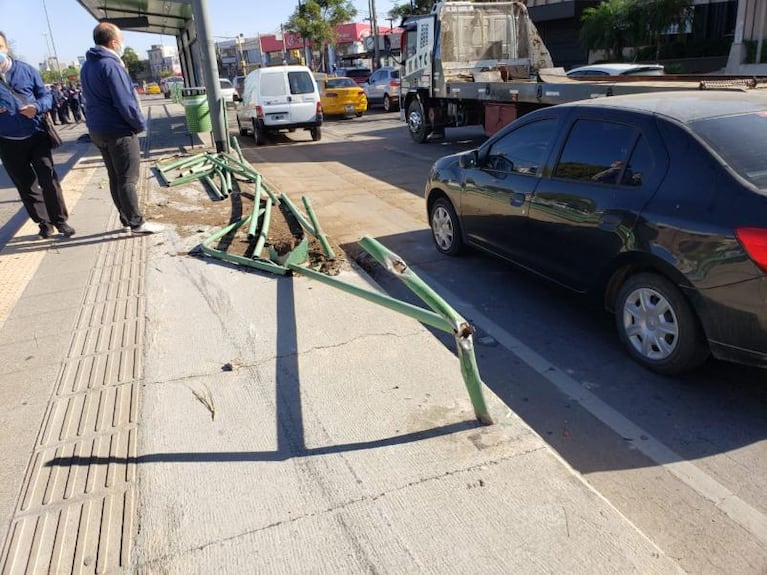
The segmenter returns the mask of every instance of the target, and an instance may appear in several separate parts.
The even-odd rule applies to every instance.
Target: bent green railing
[[[308,253],[307,233],[317,238],[328,261],[335,259],[335,254],[307,197],[301,197],[307,215],[302,213],[285,193],[277,195],[268,187],[259,173],[243,159],[236,138],[232,137],[232,146],[237,152],[239,159],[225,153],[212,154],[204,153],[156,166],[168,186],[176,186],[199,179],[212,190],[216,199],[222,199],[232,193],[232,177],[255,184],[253,209],[250,215],[219,230],[202,242],[201,249],[206,255],[242,266],[285,276],[291,272],[300,274],[410,317],[426,325],[453,335],[463,379],[476,417],[481,423],[489,425],[493,423],[483,395],[483,382],[479,373],[473,342],[474,329],[468,322],[414,272],[402,258],[371,237],[363,237],[358,244],[425,303],[429,310],[378,292],[365,289],[307,267]],[[273,208],[282,204],[292,214],[305,233],[301,241],[289,253],[279,254],[270,246],[268,258],[262,256],[268,237]],[[235,234],[241,226],[247,225],[247,238],[253,247],[251,258],[211,246],[229,234]],[[220,180],[220,189],[212,182],[214,174]]]

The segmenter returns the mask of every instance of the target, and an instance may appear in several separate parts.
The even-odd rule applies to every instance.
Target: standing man
[[[95,46],[86,53],[86,61],[81,70],[81,84],[86,103],[86,122],[92,142],[99,148],[108,172],[111,195],[123,226],[136,234],[149,234],[162,231],[162,225],[145,221],[140,210],[137,188],[140,168],[140,152],[138,134],[145,130],[145,121],[129,76],[121,59],[123,49],[122,32],[112,23],[101,22],[94,28],[93,35]]]
[[[76,231],[67,224],[68,213],[59,181],[54,167],[50,141],[43,125],[43,116],[52,108],[52,97],[43,84],[41,76],[31,65],[11,59],[5,34],[0,31],[0,159],[17,190],[30,219],[39,224],[39,237],[48,238],[53,232],[53,226],[66,237],[72,236]]]

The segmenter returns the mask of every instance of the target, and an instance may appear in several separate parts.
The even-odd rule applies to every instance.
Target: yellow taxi
[[[160,86],[156,82],[152,82],[147,84],[145,92],[147,94],[161,94],[162,92]]]
[[[347,117],[354,116],[361,117],[367,109],[367,99],[363,89],[350,78],[346,77],[330,77],[318,73],[315,77],[318,85],[323,112],[325,116],[339,115]]]

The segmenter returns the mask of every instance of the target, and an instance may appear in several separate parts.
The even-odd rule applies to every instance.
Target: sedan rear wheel
[[[388,94],[385,94],[383,100],[383,108],[385,112],[389,112],[393,111],[393,109],[391,101]]]
[[[430,217],[430,224],[435,245],[438,251],[444,254],[452,256],[458,255],[463,250],[463,242],[461,234],[460,222],[454,209],[450,201],[444,197],[436,199],[431,208]]]
[[[630,277],[620,289],[616,302],[616,325],[620,338],[633,358],[647,368],[662,374],[675,374],[693,369],[705,361],[709,353],[699,323],[690,306],[678,288],[662,276],[651,273],[642,273]]]

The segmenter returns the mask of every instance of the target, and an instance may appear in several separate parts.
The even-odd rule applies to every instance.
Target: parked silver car
[[[382,105],[386,112],[395,111],[399,108],[400,94],[400,78],[399,69],[394,67],[382,67],[374,72],[363,86],[368,102],[368,106],[378,105]]]

